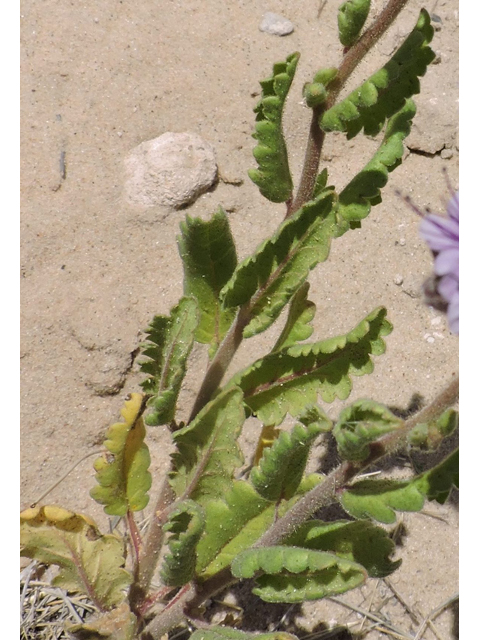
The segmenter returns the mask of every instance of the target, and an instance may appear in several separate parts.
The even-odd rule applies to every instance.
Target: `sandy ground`
[[[240,258],[271,233],[283,218],[284,206],[267,203],[245,174],[255,164],[252,155],[253,108],[258,100],[259,80],[270,75],[272,64],[298,49],[302,55],[286,108],[285,125],[294,176],[298,182],[310,114],[301,102],[301,88],[319,67],[337,65],[342,53],[336,39],[336,0],[328,0],[319,15],[320,2],[189,0],[181,3],[167,0],[105,1],[25,0],[22,4],[22,387],[22,454],[21,505],[27,506],[79,459],[98,450],[106,427],[117,419],[125,395],[138,389],[138,365],[134,357],[144,330],[155,313],[166,314],[182,293],[182,270],[176,247],[177,226],[186,213],[157,207],[141,209],[126,204],[123,190],[125,157],[135,145],[167,132],[195,131],[214,146],[222,180],[186,211],[189,215],[207,216],[221,204],[228,212]],[[406,409],[415,393],[430,401],[457,370],[458,340],[450,334],[443,316],[422,304],[421,286],[433,266],[429,252],[418,237],[418,219],[394,193],[399,188],[420,206],[442,211],[449,193],[442,170],[446,169],[453,186],[458,187],[458,7],[455,0],[427,0],[426,8],[441,18],[432,46],[439,56],[422,82],[422,96],[416,98],[418,110],[403,165],[392,174],[382,202],[358,230],[333,243],[330,260],[312,273],[310,298],[317,304],[315,340],[347,331],[378,304],[386,305],[395,329],[388,339],[388,353],[377,360],[374,374],[357,380],[351,398],[366,397]],[[342,598],[364,608],[380,606],[402,630],[414,636],[421,619],[457,592],[458,504],[452,499],[445,506],[427,505],[424,514],[405,514],[401,549],[404,564],[390,579],[397,596],[383,583],[370,582],[365,588]],[[328,167],[331,182],[341,188],[369,157],[377,143],[371,140],[347,142],[340,134],[328,138],[322,166]],[[90,456],[45,500],[92,515],[105,527],[103,511],[87,495],[94,482]],[[350,88],[385,62],[395,45],[411,30],[423,3],[412,0],[394,26],[354,74]],[[300,635],[322,624],[354,622],[356,614],[329,601],[294,610]],[[186,415],[206,363],[206,352],[198,346],[192,353],[192,368],[180,400],[180,412]],[[264,11],[279,12],[296,24],[294,33],[281,39],[258,31]],[[159,428],[149,431],[153,473],[167,468],[168,434]],[[244,344],[232,366],[239,367],[265,351],[273,335],[268,332]],[[456,617],[451,607],[435,621],[441,638],[456,638]],[[256,436],[248,431],[243,440],[248,452]],[[247,618],[246,628],[267,615]],[[327,409],[335,417],[340,406],[335,403]],[[371,631],[367,638],[384,637],[379,631]],[[384,2],[372,1],[376,13]],[[423,638],[436,637],[427,628]]]

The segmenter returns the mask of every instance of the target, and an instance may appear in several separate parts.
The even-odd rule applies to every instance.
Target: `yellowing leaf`
[[[60,568],[60,572],[51,583],[68,591],[76,591],[86,594],[100,610],[105,611],[122,602],[125,597],[124,591],[132,581],[131,575],[124,569],[125,561],[124,541],[113,535],[102,535],[92,520],[86,517],[55,506],[45,506],[25,510],[20,516],[20,529],[21,555],[49,565],[54,564]]]
[[[148,503],[149,497],[147,493],[151,486],[151,476],[148,470],[150,459],[148,447],[144,442],[145,430],[142,414],[144,407],[144,395],[139,393],[133,393],[121,412],[125,422],[113,424],[108,430],[106,439],[104,443],[109,453],[103,455],[95,461],[94,467],[97,472],[96,477],[98,484],[91,490],[91,496],[99,503],[105,505],[104,509],[107,514],[112,515],[123,516],[129,511],[137,511],[143,509]]]

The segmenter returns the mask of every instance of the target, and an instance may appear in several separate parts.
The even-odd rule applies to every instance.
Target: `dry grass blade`
[[[380,616],[375,614],[335,597],[330,597],[329,600],[346,608],[348,608],[362,615],[376,623],[375,628],[381,632],[401,640],[414,640],[414,638],[403,630],[396,627]]]
[[[82,623],[92,613],[97,610],[85,596],[70,594],[57,587],[52,587],[49,583],[39,579],[43,570],[37,562],[32,562],[21,572],[20,581],[21,590],[20,605],[20,640],[67,640],[68,637],[64,629],[66,623]]]
[[[430,612],[424,619],[418,631],[415,636],[414,640],[419,640],[422,638],[427,627],[428,626],[439,640],[443,640],[433,622],[436,617],[438,616],[450,606],[458,600],[459,596],[458,593],[448,599]]]

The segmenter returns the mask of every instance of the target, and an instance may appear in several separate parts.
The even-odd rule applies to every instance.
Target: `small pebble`
[[[452,158],[454,154],[452,150],[450,149],[443,149],[440,154],[441,158],[444,159],[448,159]]]
[[[275,13],[267,12],[264,16],[259,28],[263,32],[273,35],[282,36],[288,35],[294,31],[294,24],[287,19]]]
[[[424,337],[426,341],[427,342],[431,344],[435,342],[435,338],[431,335],[426,333]]]
[[[405,246],[406,244],[406,239],[404,238],[400,238],[398,242],[399,245],[401,246]]]
[[[393,281],[395,285],[399,286],[402,285],[402,284],[404,280],[402,275],[400,274],[396,274],[394,277]]]

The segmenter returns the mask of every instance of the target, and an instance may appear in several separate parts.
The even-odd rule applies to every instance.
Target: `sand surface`
[[[107,426],[116,421],[125,395],[139,389],[137,351],[145,328],[156,313],[166,314],[182,293],[182,269],[176,246],[177,227],[186,214],[205,217],[222,205],[228,213],[240,259],[275,229],[284,217],[284,206],[266,202],[246,174],[254,166],[252,133],[260,79],[270,76],[272,64],[299,50],[302,55],[285,111],[285,130],[296,184],[301,170],[310,115],[301,98],[302,87],[319,67],[337,65],[342,54],[336,38],[336,0],[320,1],[280,1],[160,0],[68,2],[64,0],[24,0],[22,7],[22,384],[22,453],[21,506],[26,507],[82,457],[99,450]],[[312,272],[310,297],[317,305],[314,340],[346,332],[378,305],[386,305],[394,329],[372,375],[356,380],[350,400],[365,396],[405,410],[416,393],[428,403],[457,370],[458,339],[449,332],[444,316],[422,304],[421,286],[433,267],[430,253],[418,236],[418,218],[394,193],[398,188],[419,206],[442,212],[449,195],[443,169],[458,188],[458,6],[454,0],[429,0],[425,7],[440,18],[432,46],[439,56],[422,81],[422,94],[415,99],[418,109],[403,164],[392,174],[380,204],[358,230],[333,242],[330,260]],[[426,504],[425,513],[403,515],[404,533],[399,551],[404,565],[389,579],[412,612],[382,581],[370,581],[363,589],[342,598],[366,609],[380,607],[400,629],[414,637],[423,618],[457,592],[458,504],[454,498],[444,505]],[[218,186],[198,199],[187,211],[129,206],[124,195],[124,159],[133,147],[168,131],[198,133],[215,148],[220,175]],[[347,141],[341,134],[328,137],[322,165],[340,190],[366,162],[379,142],[368,139]],[[92,516],[104,527],[107,522],[102,510],[87,494],[93,483],[92,456],[84,460],[45,500]],[[415,23],[422,3],[412,0],[391,29],[354,73],[349,89],[379,67]],[[359,615],[327,600],[295,608],[287,619],[296,619],[301,637],[314,627],[355,622]],[[179,403],[181,417],[187,414],[208,359],[204,349],[199,346],[192,352],[192,367]],[[170,436],[163,427],[149,432],[153,474],[167,469]],[[294,22],[295,32],[281,39],[258,31],[265,11],[278,12]],[[243,365],[268,349],[274,334],[270,331],[242,345],[231,370]],[[441,638],[456,638],[456,617],[451,608],[434,621]],[[248,607],[244,614],[245,628],[267,628],[265,606]],[[251,427],[242,439],[248,454],[258,433]],[[400,473],[408,473],[412,462],[407,456],[398,463]],[[332,418],[339,414],[340,402],[327,407]],[[378,14],[384,2],[372,0],[373,11]],[[373,630],[366,635],[371,640],[385,635]],[[435,638],[433,630],[426,627],[423,638]]]

